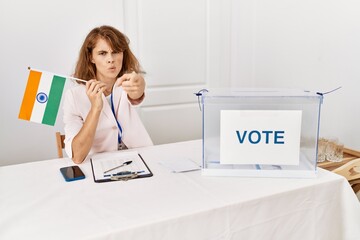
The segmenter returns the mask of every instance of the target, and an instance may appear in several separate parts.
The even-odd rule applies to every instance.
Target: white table
[[[71,159],[58,159],[0,167],[0,239],[128,239],[134,240],[139,239],[192,239],[287,239],[360,239],[360,205],[348,182],[342,177],[320,169],[316,179],[287,179],[224,177],[203,177],[200,171],[182,173],[172,173],[157,162],[174,158],[188,158],[201,162],[201,140],[138,149],[154,175],[150,178],[131,180],[124,182],[94,183],[89,161],[80,165],[87,179],[73,182],[65,182],[58,169],[72,164]]]

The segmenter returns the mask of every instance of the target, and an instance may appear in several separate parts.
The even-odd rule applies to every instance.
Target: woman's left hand
[[[121,86],[128,95],[129,99],[136,100],[142,97],[144,93],[145,87],[145,81],[142,75],[137,73],[133,71],[132,73],[128,73],[124,75],[117,79],[116,86]]]

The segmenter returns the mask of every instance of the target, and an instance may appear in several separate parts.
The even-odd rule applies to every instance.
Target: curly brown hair
[[[76,66],[75,70],[74,77],[81,79],[88,80],[96,78],[96,66],[91,62],[92,56],[92,52],[95,47],[97,42],[100,38],[106,41],[111,47],[115,51],[123,52],[123,61],[122,68],[117,77],[121,76],[125,73],[134,71],[138,73],[142,72],[139,62],[132,52],[129,47],[129,39],[122,33],[114,27],[104,25],[104,26],[97,27],[90,31],[84,41],[79,53],[79,57]]]

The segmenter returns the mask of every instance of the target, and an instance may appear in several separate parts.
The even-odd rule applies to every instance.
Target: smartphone
[[[70,167],[66,167],[60,168],[60,172],[61,172],[65,180],[65,181],[70,182],[68,181],[73,181],[78,180],[86,178],[85,177],[84,173],[82,171],[79,166],[68,166]]]

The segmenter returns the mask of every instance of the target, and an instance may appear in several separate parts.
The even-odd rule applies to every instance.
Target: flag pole
[[[62,77],[66,79],[70,79],[86,83],[88,81],[81,79],[69,76],[60,75],[58,74],[53,74],[61,77]],[[28,69],[31,70],[42,72],[47,72],[45,71],[39,70],[32,68],[29,66]]]

